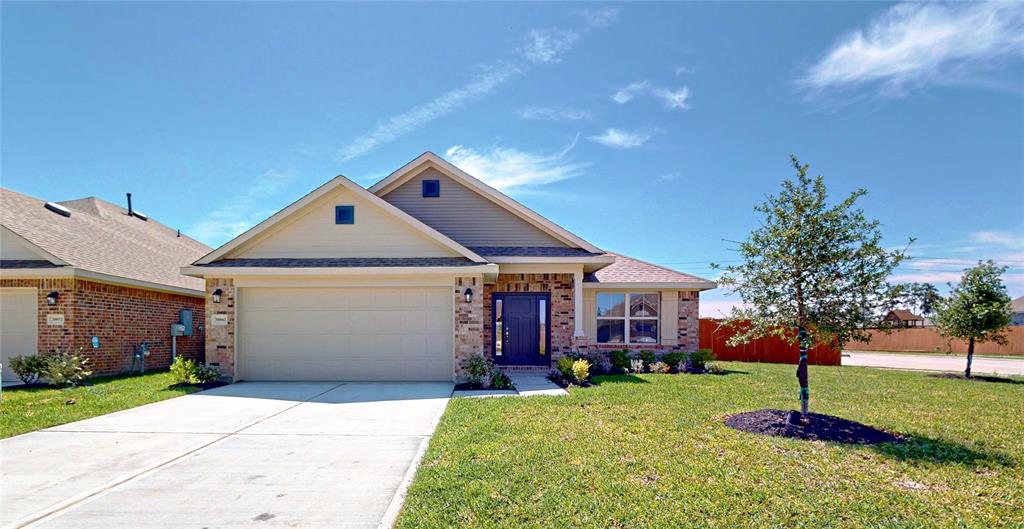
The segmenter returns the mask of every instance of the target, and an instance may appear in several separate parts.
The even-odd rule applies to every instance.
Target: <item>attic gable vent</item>
[[[71,217],[71,210],[59,204],[52,202],[46,202],[44,205],[45,208],[53,212],[65,217]]]

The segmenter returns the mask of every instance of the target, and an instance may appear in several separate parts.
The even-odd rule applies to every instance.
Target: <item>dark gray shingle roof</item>
[[[578,248],[556,247],[542,247],[530,246],[528,247],[470,247],[470,250],[482,256],[504,256],[527,257],[582,257],[600,255],[604,254],[592,253],[586,250]]]
[[[257,258],[225,259],[198,266],[207,267],[279,267],[283,268],[322,267],[428,267],[451,266],[468,266],[476,264],[468,259],[460,257],[438,257],[434,258]]]

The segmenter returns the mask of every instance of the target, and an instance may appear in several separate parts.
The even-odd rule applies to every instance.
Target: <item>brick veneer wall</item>
[[[216,365],[223,376],[231,379],[235,377],[234,355],[235,351],[236,291],[232,279],[206,279],[206,336],[205,351],[207,364]],[[214,326],[212,322],[214,314],[222,314],[227,315],[227,325]],[[213,303],[213,292],[220,288],[222,292],[220,303]]]
[[[95,374],[107,374],[125,371],[130,365],[131,346],[145,342],[149,344],[150,355],[146,361],[146,368],[166,367],[170,364],[171,348],[170,325],[179,321],[179,309],[188,308],[193,309],[193,337],[177,337],[177,353],[201,361],[204,339],[202,327],[204,310],[203,299],[190,296],[155,291],[72,278],[41,278],[37,279],[0,279],[0,287],[33,287],[37,289],[38,339],[38,350],[50,352],[57,348],[82,349],[82,353],[89,359],[89,369]],[[64,314],[64,326],[48,325],[47,314]],[[53,291],[59,292],[58,304],[52,305],[47,304],[46,296]],[[91,344],[92,335],[99,337],[100,347],[95,350]]]
[[[486,353],[490,358],[493,353],[492,348],[493,331],[492,326],[492,306],[493,293],[517,292],[550,293],[551,303],[551,358],[552,366],[562,355],[573,351],[574,315],[573,274],[498,274],[495,285],[484,285],[483,308],[483,334],[482,339]]]
[[[454,352],[455,374],[460,379],[466,376],[465,365],[471,356],[485,352],[483,333],[485,317],[485,296],[480,290],[487,290],[482,284],[482,279],[475,277],[457,277],[454,282],[453,297],[454,309]],[[465,299],[465,288],[473,289],[472,301],[468,304]]]

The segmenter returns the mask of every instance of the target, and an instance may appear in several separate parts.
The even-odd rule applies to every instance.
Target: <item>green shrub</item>
[[[567,356],[563,356],[557,361],[556,367],[558,370],[566,380],[573,380],[573,364],[574,360]]]
[[[511,380],[505,373],[495,366],[490,379],[490,385],[493,389],[504,390],[513,388]]]
[[[629,371],[630,367],[630,360],[628,351],[624,349],[622,350],[614,350],[609,353],[610,361],[613,367],[621,369],[623,371]]]
[[[573,360],[583,359],[590,363],[590,371],[591,375],[604,375],[609,373],[613,367],[605,355],[599,352],[585,353],[577,353],[570,353],[568,356]]]
[[[663,362],[669,366],[672,371],[682,371],[682,365],[685,361],[686,353],[678,352],[668,352],[661,355],[660,361]]]
[[[218,370],[214,367],[196,363],[195,361],[178,355],[175,359],[170,368],[170,372],[176,384],[207,384],[216,381],[220,375]]]
[[[652,363],[656,361],[656,356],[654,352],[649,350],[643,350],[639,352],[639,357],[643,362],[645,367],[648,367]]]
[[[40,375],[52,385],[59,386],[75,386],[91,373],[86,367],[88,363],[88,359],[81,355],[81,348],[76,352],[72,352],[67,349],[57,348],[54,352],[43,355],[44,359],[44,366]]]
[[[42,355],[35,355],[23,356],[19,355],[9,359],[9,365],[11,369],[24,384],[34,384],[38,381],[46,366],[46,358]]]
[[[573,362],[571,367],[573,378],[577,383],[582,384],[586,382],[589,378],[591,365],[590,362],[584,359],[578,359]]]
[[[479,385],[483,387],[488,387],[491,376],[492,369],[491,364],[483,354],[475,354],[468,359],[466,366],[467,380],[470,384]]]
[[[688,354],[685,367],[685,372],[698,374],[707,372],[707,363],[714,360],[714,355],[711,349],[700,349],[696,351]]]

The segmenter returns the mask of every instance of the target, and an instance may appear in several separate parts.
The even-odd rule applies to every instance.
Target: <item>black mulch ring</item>
[[[499,389],[492,387],[484,387],[482,384],[465,382],[456,384],[454,388],[455,391],[474,391],[478,390],[483,391],[497,391],[504,390],[513,391],[516,389],[513,387]]]
[[[228,385],[230,385],[226,382],[220,381],[213,381],[215,382],[195,384],[186,383],[174,384],[169,387],[172,388],[185,388],[192,387],[201,388],[201,390],[207,390]]]
[[[726,425],[735,429],[751,433],[784,437],[806,440],[818,440],[850,444],[869,445],[888,443],[902,443],[904,439],[893,434],[856,422],[832,416],[813,413],[809,414],[805,423],[793,425],[788,422],[789,411],[774,409],[763,409],[755,411],[740,413],[729,417],[725,420]]]
[[[1024,384],[1024,381],[1008,378],[996,377],[992,376],[974,375],[970,378],[966,377],[962,374],[954,373],[937,373],[927,375],[933,378],[938,378],[964,380],[999,383]]]

